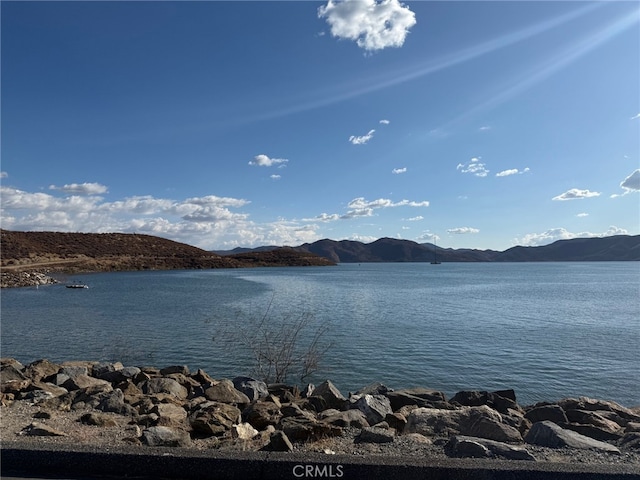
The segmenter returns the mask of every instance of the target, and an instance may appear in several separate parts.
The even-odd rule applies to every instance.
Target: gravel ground
[[[49,412],[52,418],[39,418],[44,412],[37,406],[25,401],[16,401],[12,405],[0,407],[0,438],[3,448],[9,447],[15,442],[51,447],[77,445],[103,446],[106,451],[111,447],[130,446],[131,450],[149,448],[140,444],[136,438],[139,434],[138,427],[128,424],[128,417],[114,414],[108,414],[117,422],[117,426],[103,427],[84,425],[79,420],[82,415],[95,410],[75,410],[68,412]],[[356,429],[345,429],[342,436],[306,443],[294,443],[294,450],[298,452],[318,452],[328,454],[342,454],[360,457],[370,457],[377,456],[446,459],[443,449],[446,438],[433,438],[425,441],[425,437],[414,435],[401,435],[392,443],[377,444],[373,443],[358,443],[354,441],[360,431]],[[604,465],[637,465],[640,472],[640,451],[623,450],[621,455],[566,448],[555,449],[526,445],[527,449],[538,461],[560,463]],[[213,437],[194,440],[191,448],[201,451],[212,449],[231,452],[257,450],[266,443],[266,436],[249,441],[245,441],[229,438],[220,439]],[[65,433],[65,436],[31,436],[23,434],[23,429],[35,421],[40,422]]]

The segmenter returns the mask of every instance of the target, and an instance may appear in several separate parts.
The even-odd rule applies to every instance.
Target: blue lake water
[[[55,361],[78,359],[119,360],[128,365],[188,365],[191,369],[202,368],[217,379],[252,373],[251,349],[241,341],[268,311],[269,322],[309,319],[309,335],[320,325],[329,327],[323,339],[333,344],[323,358],[324,369],[310,380],[317,382],[329,377],[345,394],[377,380],[392,388],[421,386],[442,390],[450,396],[461,389],[515,389],[521,404],[581,395],[614,400],[628,406],[640,404],[640,262],[592,263],[444,263],[342,264],[335,267],[272,268],[225,270],[115,273],[79,275],[72,278],[89,284],[89,289],[66,289],[63,285],[1,290],[1,353],[26,363],[42,357]]]

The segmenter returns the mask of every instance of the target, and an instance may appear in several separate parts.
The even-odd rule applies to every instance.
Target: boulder
[[[372,395],[385,395],[394,390],[388,388],[384,384],[377,382],[362,388],[355,393],[355,395],[363,395],[367,394]]]
[[[241,377],[236,377],[232,380],[234,388],[247,396],[250,401],[254,401],[268,396],[269,394],[268,388],[265,382],[248,377]]]
[[[612,419],[624,427],[629,421],[640,422],[640,415],[631,409],[622,406],[615,402],[602,400],[593,399],[586,397],[579,397],[578,399],[570,398],[562,400],[557,403],[565,410],[576,410],[597,411],[600,415]],[[614,418],[607,416],[605,412],[616,414]]]
[[[96,412],[91,412],[83,415],[80,420],[83,424],[90,425],[105,427],[114,427],[118,426],[118,422],[110,415],[100,413]]]
[[[389,398],[383,395],[377,394],[364,394],[352,396],[349,401],[351,409],[357,409],[363,413],[370,425],[374,425],[383,421],[384,421],[387,415],[393,413]]]
[[[61,431],[55,429],[45,424],[38,422],[33,422],[24,429],[23,428],[22,432],[27,435],[32,436],[67,436],[67,434]]]
[[[163,376],[176,373],[188,376],[190,373],[188,366],[184,365],[173,365],[175,366],[170,366],[160,369],[159,373]]]
[[[211,384],[215,383],[214,379],[207,373],[203,370],[202,369],[198,369],[195,373],[193,373],[189,376],[193,379],[200,384]]]
[[[282,431],[274,431],[270,436],[269,443],[260,450],[265,451],[271,451],[288,452],[293,451],[293,447],[289,439],[286,434]]]
[[[597,411],[593,411],[574,409],[568,409],[566,413],[568,420],[573,423],[591,425],[613,434],[621,434],[623,427],[614,421],[606,418]],[[606,411],[602,413],[606,415]]]
[[[188,397],[188,392],[186,388],[178,383],[177,381],[172,379],[159,377],[160,378],[152,378],[143,382],[140,386],[141,389],[144,394],[150,394],[165,393],[183,401]]]
[[[530,410],[527,411],[524,416],[533,423],[545,421],[549,421],[557,424],[564,423],[568,423],[569,421],[563,408],[556,404],[551,404],[549,405],[544,405],[536,406]]]
[[[187,422],[187,411],[180,406],[170,403],[159,403],[152,408],[150,412],[155,414],[158,416],[157,425],[166,426],[184,426]]]
[[[74,378],[80,375],[90,376],[89,368],[85,365],[63,365],[61,369],[59,370],[57,374],[65,375],[70,378]]]
[[[55,374],[60,370],[61,366],[57,364],[53,363],[46,359],[42,359],[33,362],[26,367],[23,373],[24,373],[25,377],[29,378],[34,381],[39,381],[47,377],[51,376]]]
[[[262,430],[269,425],[276,426],[282,417],[279,407],[275,403],[266,401],[259,401],[252,404],[243,411],[242,415],[245,421],[249,423],[258,430]]]
[[[166,447],[187,447],[191,446],[191,439],[188,433],[182,429],[163,426],[156,426],[145,429],[142,433],[142,442],[147,445],[151,446]]]
[[[90,387],[95,387],[99,386],[106,387],[111,387],[110,382],[92,377],[85,374],[79,374],[74,377],[70,378],[62,384],[63,387],[71,391],[75,390],[86,389]]]
[[[292,416],[282,418],[277,428],[285,433],[288,438],[294,441],[300,441],[317,440],[321,438],[325,438],[342,434],[342,428],[304,416]]]
[[[8,363],[2,365],[0,372],[0,384],[4,384],[10,381],[24,381],[27,377],[23,375],[22,371],[12,364]]]
[[[327,415],[322,415],[321,420],[324,423],[344,428],[349,427],[362,428],[369,427],[370,425],[364,413],[359,410],[353,409],[345,411],[329,410],[325,412],[331,412]]]
[[[355,443],[390,443],[394,441],[395,437],[395,431],[377,427],[366,427],[361,430],[359,435],[355,439]]]
[[[404,406],[413,405],[420,407],[447,408],[447,404],[445,394],[439,391],[418,387],[416,388],[412,388],[397,390],[386,394],[390,401],[391,408],[395,412],[399,410]]]
[[[512,389],[493,392],[483,391],[461,391],[457,393],[451,398],[450,402],[465,406],[479,406],[486,405],[502,413],[506,413],[509,409],[518,410],[519,408],[516,402],[515,392]]]
[[[189,423],[195,432],[210,436],[219,436],[231,429],[232,425],[236,424],[240,421],[241,413],[237,407],[229,404],[216,402],[206,402],[188,416]]]
[[[625,449],[629,449],[640,450],[640,432],[628,432],[624,436],[619,442],[620,447]]]
[[[340,410],[342,410],[347,400],[330,380],[326,380],[314,389],[312,397],[317,396],[323,399],[327,408],[334,408]]]
[[[484,438],[500,442],[515,443],[522,443],[523,440],[519,430],[502,422],[502,418],[499,413],[487,406],[483,405],[478,407],[471,407],[468,411],[468,416],[462,420],[461,424],[460,433],[468,436]]]
[[[124,367],[117,370],[105,372],[96,377],[108,381],[114,384],[117,384],[128,381],[134,378],[142,372],[138,367]]]
[[[535,457],[523,447],[515,446],[500,442],[482,438],[457,435],[452,437],[445,446],[445,453],[450,456],[457,457],[481,457],[500,456],[512,460],[519,460],[536,461]]]
[[[231,431],[232,437],[242,440],[250,440],[260,433],[254,427],[247,423],[241,423],[236,425],[233,425]]]
[[[124,395],[122,391],[118,389],[98,395],[98,404],[94,407],[98,410],[105,412],[110,412],[122,414],[136,414],[137,412],[129,405],[124,403]]]
[[[543,421],[534,423],[524,439],[526,443],[538,445],[546,447],[557,448],[565,446],[580,449],[590,449],[612,453],[620,453],[619,449],[610,444],[590,438],[570,430],[564,429],[550,421]]]
[[[115,371],[124,368],[122,362],[108,363],[104,362],[100,362],[93,365],[92,370],[92,375],[97,378],[101,378],[103,374]]]
[[[222,380],[216,384],[205,389],[204,396],[209,400],[223,403],[240,405],[244,407],[250,403],[250,399],[246,395],[235,388],[233,383],[229,380]]]
[[[581,434],[594,439],[602,441],[616,441],[623,437],[624,434],[622,430],[615,432],[592,425],[588,424],[583,424],[570,423],[566,424],[560,424],[561,427]]]
[[[452,410],[429,408],[416,408],[407,416],[407,424],[404,431],[406,433],[419,433],[426,436],[443,435],[447,436],[460,433],[460,422],[468,416],[468,407],[464,407],[464,409]]]

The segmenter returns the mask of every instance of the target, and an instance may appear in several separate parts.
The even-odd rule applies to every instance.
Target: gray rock
[[[292,416],[290,417],[283,417],[278,425],[278,429],[283,431],[291,440],[298,441],[319,440],[317,439],[340,435],[342,432],[342,428],[304,416]]]
[[[381,383],[377,382],[364,387],[356,392],[355,395],[362,395],[366,394],[373,395],[385,395],[393,391]]]
[[[500,442],[515,443],[522,443],[523,439],[519,431],[515,428],[504,423],[499,413],[485,405],[477,407],[471,407],[468,412],[468,417],[461,422],[460,434],[492,440]]]
[[[365,427],[355,439],[356,443],[390,443],[394,441],[395,437],[395,431],[377,427]]]
[[[68,377],[73,378],[77,377],[78,375],[82,375],[89,376],[89,370],[87,366],[73,365],[68,366],[62,366],[58,373],[59,374],[67,375]]]
[[[620,453],[619,449],[610,444],[590,438],[570,430],[564,429],[550,421],[543,421],[534,423],[524,439],[526,443],[539,445],[546,447],[557,448],[566,446],[579,449],[592,449],[612,453]]]
[[[282,414],[279,407],[274,402],[260,401],[252,404],[243,411],[243,418],[255,428],[259,430],[263,430],[269,425],[276,426],[282,417]]]
[[[223,380],[218,383],[204,390],[204,396],[209,400],[217,402],[232,404],[236,404],[244,406],[248,405],[250,403],[250,399],[246,395],[235,388],[233,383],[229,380]]]
[[[134,378],[141,373],[140,368],[136,367],[124,367],[117,370],[105,372],[98,376],[97,377],[115,384],[121,383]]]
[[[144,430],[142,433],[142,442],[147,445],[151,446],[170,447],[187,447],[191,446],[191,439],[188,433],[181,429],[163,426],[155,426]]]
[[[206,435],[213,436],[211,435],[219,436],[231,429],[232,425],[236,424],[240,421],[241,413],[237,407],[229,404],[216,402],[206,402],[189,415],[188,419],[190,424],[194,431]]]
[[[102,386],[107,386],[111,387],[111,383],[104,380],[102,380],[83,374],[80,374],[70,378],[61,385],[70,391],[84,389],[91,387]]]
[[[558,425],[566,429],[571,430],[591,438],[602,441],[616,441],[623,437],[624,433],[621,429],[616,432],[611,432],[610,430],[601,428],[590,424],[581,424],[567,423]]]
[[[389,398],[392,410],[395,412],[408,405],[415,405],[419,407],[430,407],[441,408],[446,407],[446,398],[443,392],[418,387],[416,388],[411,388],[398,390],[391,392],[389,392],[385,395]]]
[[[187,412],[183,407],[170,403],[161,403],[154,406],[150,413],[155,413],[158,417],[157,424],[163,426],[183,426],[187,424]]]
[[[523,447],[510,445],[492,440],[474,437],[460,435],[452,437],[445,446],[445,451],[449,456],[462,457],[484,457],[496,455],[512,460],[519,460],[536,461],[535,457]]]
[[[98,410],[106,412],[123,413],[127,413],[127,408],[125,408],[130,406],[126,405],[124,401],[124,395],[122,391],[118,389],[108,392],[99,395],[99,403],[94,407]]]
[[[247,396],[250,401],[254,401],[268,396],[269,394],[268,388],[265,382],[248,377],[235,377],[232,381],[235,389]]]
[[[102,414],[97,412],[91,412],[83,415],[79,420],[84,424],[105,427],[114,427],[118,426],[118,422],[111,416],[106,414]]]
[[[4,384],[10,381],[22,381],[26,379],[25,375],[23,375],[21,371],[12,364],[3,364],[0,373],[0,384]]]
[[[94,365],[92,369],[92,375],[97,378],[99,378],[106,373],[115,371],[123,368],[123,364],[120,362],[110,363],[106,363],[102,362]]]
[[[159,373],[164,376],[177,373],[187,376],[190,374],[188,366],[184,365],[177,365],[173,366],[169,366],[161,369]]]
[[[468,417],[468,411],[469,407],[463,407],[462,409],[452,410],[429,408],[417,408],[412,411],[407,418],[407,424],[405,428],[405,433],[419,433],[426,436],[459,434],[460,422]]]
[[[144,394],[149,394],[166,393],[180,400],[184,400],[187,398],[188,392],[186,388],[178,383],[177,381],[169,378],[152,378],[143,382],[140,387]]]
[[[242,440],[249,440],[257,436],[260,433],[254,427],[247,423],[242,423],[237,425],[233,425],[231,431],[233,437]]]
[[[327,408],[334,408],[340,410],[342,410],[345,404],[346,399],[330,380],[326,380],[318,386],[314,391],[312,397],[315,396],[321,397],[324,401]]]
[[[25,377],[29,378],[34,381],[39,381],[55,374],[60,370],[61,366],[57,364],[53,363],[46,359],[42,359],[33,362],[26,367],[23,373]]]
[[[640,450],[640,432],[630,432],[625,434],[623,438],[619,442],[620,446],[625,449],[629,449]]]
[[[353,396],[350,400],[350,407],[357,409],[362,412],[365,416],[369,425],[374,425],[383,421],[384,421],[387,415],[393,413],[389,399],[385,396],[377,394],[376,395],[366,394]],[[355,402],[352,401],[356,398]]]
[[[640,416],[632,410],[620,405],[615,402],[593,399],[586,397],[581,397],[577,399],[571,398],[563,400],[557,403],[562,406],[565,410],[578,410],[597,411],[601,416],[605,416],[605,412],[614,413],[616,418],[624,420],[624,422],[620,422],[620,420],[614,420],[624,427],[629,421],[640,422]]]
[[[570,422],[569,421],[562,407],[556,404],[544,405],[538,406],[526,412],[525,417],[533,423],[545,421],[550,421],[557,424]]]
[[[267,451],[271,451],[288,452],[293,451],[293,447],[289,439],[286,434],[282,431],[276,431],[271,434],[268,444],[260,450]]]
[[[365,417],[364,413],[356,409],[346,411],[328,410],[331,414],[322,417],[322,422],[344,428],[348,427],[363,428],[371,426]]]
[[[67,436],[67,434],[61,431],[55,429],[45,424],[38,422],[33,422],[22,431],[25,435],[33,436]]]

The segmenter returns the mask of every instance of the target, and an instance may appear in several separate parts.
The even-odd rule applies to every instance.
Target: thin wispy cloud
[[[600,196],[601,192],[593,192],[587,189],[580,189],[574,188],[552,198],[552,200],[557,201],[563,201],[581,199],[595,197]]]
[[[518,169],[510,169],[506,170],[496,173],[496,177],[504,177],[514,175],[523,174],[528,172],[531,170],[527,167],[521,171]]]
[[[98,195],[102,194],[107,193],[108,189],[107,187],[98,183],[83,183],[81,184],[73,183],[60,186],[50,185],[49,188],[51,190],[57,190],[68,194],[79,195]]]
[[[374,128],[365,135],[359,136],[353,136],[353,135],[349,137],[349,142],[350,142],[355,145],[363,145],[367,143],[372,139],[375,132]]]
[[[281,179],[281,175],[274,174],[270,175],[270,177],[272,180],[279,180]]]
[[[468,162],[463,164],[463,163],[458,164],[456,168],[458,170],[462,173],[469,174],[479,177],[485,177],[488,175],[489,171],[484,163],[480,162],[480,157],[474,157]]]
[[[275,158],[271,158],[264,154],[260,154],[256,156],[255,155],[254,159],[249,162],[249,165],[255,166],[266,167],[270,167],[276,165],[283,165],[289,161],[287,159]]]
[[[401,167],[403,168],[394,168],[392,171],[393,174],[402,174],[407,172],[407,168],[405,167]]]
[[[383,119],[378,122],[381,124],[387,125],[390,124],[390,121],[386,119]]]
[[[370,52],[390,47],[402,47],[409,31],[416,23],[415,14],[406,6],[402,4],[397,0],[329,0],[326,5],[319,7],[318,12],[319,18],[324,18],[330,26],[332,36],[355,41],[358,46],[366,51]]]
[[[584,212],[580,213],[579,212],[576,216],[576,217],[583,218],[589,216],[589,214]]]
[[[418,216],[412,217],[407,219],[407,221],[413,222],[418,221],[420,221],[424,219],[424,217],[420,215]]]
[[[473,234],[478,233],[481,231],[479,229],[471,227],[458,227],[456,228],[448,229],[446,233],[459,235],[462,234]]]
[[[630,120],[635,120],[640,118],[640,113],[639,113],[635,115],[630,118]]]

